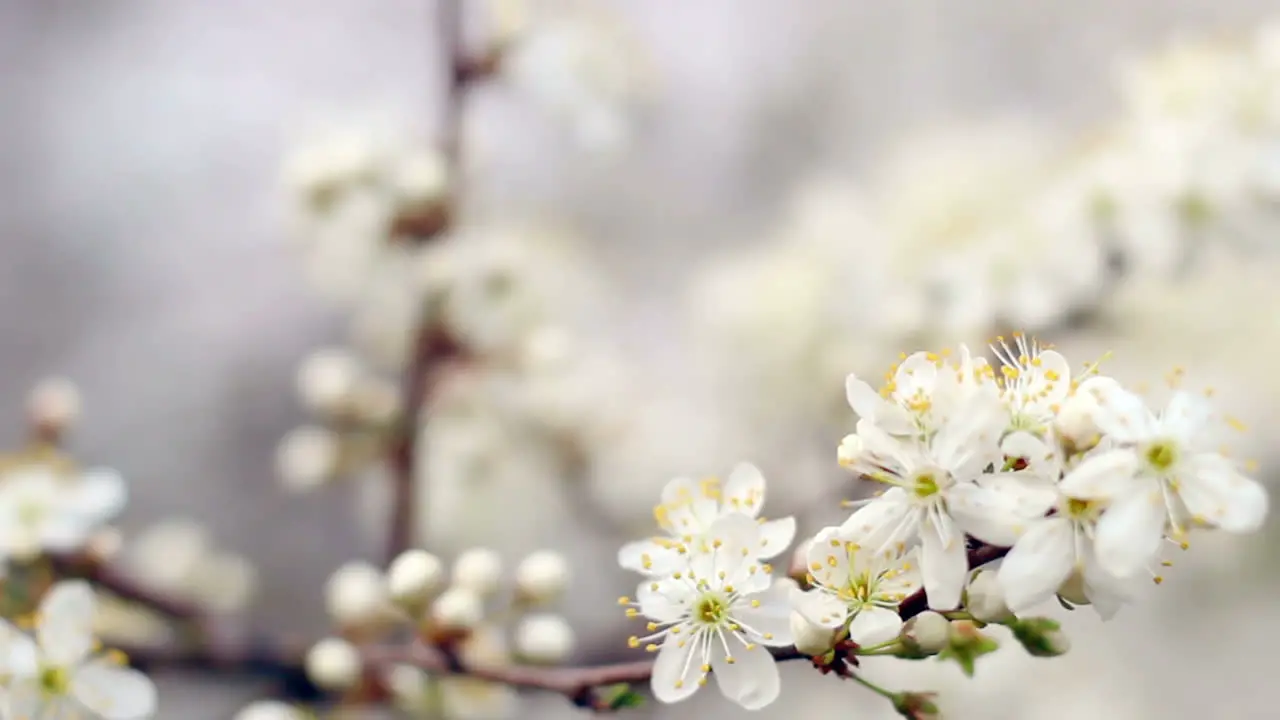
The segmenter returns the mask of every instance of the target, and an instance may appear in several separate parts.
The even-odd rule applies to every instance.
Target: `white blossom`
[[[262,700],[253,702],[242,708],[233,716],[232,720],[305,720],[306,716],[297,707],[283,702],[268,700]]]
[[[100,469],[66,475],[49,465],[23,466],[0,477],[0,555],[27,561],[44,551],[70,551],[82,548],[95,530],[122,510],[127,500],[127,489],[120,475],[112,470]]]
[[[461,553],[455,560],[452,576],[456,586],[463,587],[473,591],[483,598],[496,592],[502,580],[503,564],[500,555],[494,550],[487,548],[472,548]]]
[[[627,544],[618,552],[621,567],[648,575],[660,576],[681,563],[678,547],[704,537],[714,522],[728,515],[742,515],[754,520],[759,518],[764,504],[766,481],[759,469],[748,463],[740,463],[734,467],[726,481],[722,483],[718,478],[709,478],[700,482],[684,477],[674,479],[664,487],[660,504],[654,510],[660,528],[668,535]],[[795,537],[795,520],[789,517],[770,521],[760,520],[761,539],[758,546],[752,548],[752,557],[761,560],[771,559],[786,551]]]
[[[515,630],[515,642],[517,653],[526,660],[542,663],[553,663],[562,661],[572,652],[575,640],[573,630],[563,617],[553,614],[537,614],[523,617]]]
[[[483,599],[474,591],[466,587],[457,586],[448,589],[435,600],[431,608],[431,618],[445,630],[469,630],[477,626],[484,618]]]
[[[36,425],[59,430],[67,427],[78,420],[82,410],[81,396],[77,387],[73,382],[65,378],[54,377],[43,380],[32,389],[27,400],[28,415]]]
[[[521,561],[516,570],[515,582],[518,593],[524,598],[531,601],[544,602],[554,598],[563,592],[569,580],[569,568],[567,559],[559,551],[543,550],[532,553]]]
[[[393,560],[387,571],[387,586],[390,597],[398,602],[412,605],[421,602],[439,590],[445,575],[444,565],[438,557],[424,550],[412,549],[402,553]]]
[[[724,696],[747,709],[757,709],[772,703],[781,691],[777,664],[766,646],[784,646],[792,643],[786,585],[774,586],[772,577],[753,554],[763,538],[760,525],[748,516],[731,512],[711,522],[705,535],[686,546],[688,566],[667,577],[647,579],[638,586],[635,606],[628,615],[640,614],[650,619],[651,635],[631,638],[630,645],[658,653],[651,678],[652,691],[661,702],[672,703],[691,697],[712,672]]]
[[[18,718],[82,717],[86,714],[106,720],[143,720],[154,715],[157,703],[155,686],[144,674],[123,665],[118,656],[95,654],[96,643],[92,630],[96,609],[95,597],[89,585],[80,581],[65,581],[54,586],[40,602],[35,640],[6,622],[0,621],[0,654],[4,662],[3,671],[7,678],[7,717]]]
[[[362,663],[358,651],[351,643],[339,638],[326,638],[313,645],[306,655],[305,664],[307,675],[320,687],[331,690],[341,690],[352,686],[359,680],[362,668]]]
[[[330,577],[325,586],[326,607],[330,617],[341,625],[361,625],[380,619],[390,606],[384,575],[380,569],[366,562],[351,562],[340,567]]]
[[[278,443],[275,460],[276,471],[283,487],[293,492],[305,492],[315,489],[333,478],[338,469],[341,455],[341,440],[336,433],[326,428],[315,426],[302,426],[291,431]]]
[[[903,625],[896,608],[908,596],[921,587],[920,571],[913,565],[914,553],[904,556],[896,546],[881,552],[859,545],[860,538],[835,528],[826,528],[816,536],[809,550],[806,566],[812,589],[806,592],[792,591],[791,604],[811,622],[825,628],[847,628],[850,639],[865,647],[887,642],[897,636]]]

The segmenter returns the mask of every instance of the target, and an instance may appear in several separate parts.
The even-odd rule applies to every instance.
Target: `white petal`
[[[1027,459],[1029,465],[1033,465],[1053,456],[1053,452],[1049,445],[1036,434],[1024,431],[1016,431],[1005,437],[1001,442],[1001,450],[1006,456]]]
[[[1101,386],[1094,391],[1099,400],[1099,406],[1094,415],[1094,421],[1102,431],[1116,441],[1126,443],[1138,442],[1151,436],[1155,430],[1154,418],[1142,398],[1128,391],[1115,387]]]
[[[949,489],[946,494],[948,505],[952,516],[965,532],[986,543],[1003,547],[1012,546],[1028,523],[1036,517],[1021,514],[1020,498],[1016,495],[1003,493],[972,483],[961,483]]]
[[[905,492],[902,488],[895,487],[889,489],[881,496],[854,512],[839,528],[841,535],[847,539],[874,549],[893,539],[889,536],[892,532],[912,510]]]
[[[71,679],[71,694],[87,707],[108,720],[139,720],[150,717],[155,713],[157,701],[155,684],[142,673],[132,669],[115,666],[105,661],[92,661],[79,668]]]
[[[11,675],[22,677],[32,677],[38,672],[38,653],[36,644],[28,635],[7,621],[0,620],[0,676]]]
[[[931,521],[921,524],[920,533],[922,541],[921,571],[930,609],[937,610],[951,610],[958,606],[969,569],[964,538],[954,529],[948,537],[943,538]]]
[[[861,418],[867,418],[873,421],[878,417],[880,408],[888,402],[870,385],[853,374],[846,377],[846,396],[851,409]]]
[[[61,666],[73,666],[83,660],[94,646],[93,623],[96,611],[95,596],[90,586],[82,581],[65,581],[56,584],[42,600],[39,609],[40,620],[37,635],[40,647],[48,662]]]
[[[1211,406],[1205,398],[1185,391],[1175,392],[1165,409],[1160,416],[1160,422],[1163,429],[1183,439],[1193,439],[1205,429],[1211,416]]]
[[[655,697],[660,701],[666,703],[673,703],[681,701],[693,695],[699,687],[699,680],[706,675],[701,670],[701,664],[696,657],[690,660],[689,655],[699,644],[687,626],[680,635],[668,635],[659,650],[654,663],[651,680],[651,687]]]
[[[904,360],[897,369],[894,380],[895,384],[894,397],[899,400],[909,400],[918,393],[928,396],[932,395],[937,381],[938,369],[936,361],[929,358],[929,354],[924,352],[916,352]]]
[[[45,550],[53,552],[69,552],[81,549],[88,541],[97,524],[84,516],[68,512],[63,512],[48,518],[38,526],[40,546]]]
[[[1118,499],[1106,511],[1098,523],[1095,535],[1095,546],[1099,563],[1104,570],[1120,578],[1131,577],[1148,566],[1155,558],[1161,546],[1167,518],[1166,509],[1162,496],[1158,489],[1148,487],[1125,495]]]
[[[1070,390],[1070,365],[1064,356],[1056,351],[1048,350],[1038,353],[1039,365],[1030,367],[1033,379],[1029,386],[1030,393],[1038,405],[1046,406],[1061,402]],[[1051,372],[1057,379],[1050,379]]]
[[[623,546],[618,552],[618,562],[622,568],[650,576],[662,576],[668,574],[683,563],[682,556],[676,551],[651,539],[633,542]]]
[[[68,697],[47,697],[39,680],[34,677],[13,683],[9,688],[8,698],[8,713],[2,717],[18,719],[43,720],[47,718],[55,718],[62,720],[68,717],[75,717],[72,713],[74,701]]]
[[[1178,489],[1178,493],[1190,514],[1228,532],[1241,533],[1254,532],[1262,526],[1269,508],[1269,498],[1266,490],[1261,484],[1239,473],[1229,459],[1217,454],[1202,454],[1192,458]]]
[[[981,486],[995,492],[1009,497],[1013,500],[1017,513],[1028,518],[1035,518],[1043,516],[1057,504],[1060,498],[1058,484],[1024,471],[996,473],[982,476],[978,481]]]
[[[848,615],[848,606],[832,594],[816,590],[803,591],[798,589],[792,589],[790,600],[791,606],[811,623],[821,627],[834,628],[844,623]]]
[[[730,635],[726,637],[730,656],[725,655],[723,650],[713,652],[711,662],[715,679],[722,693],[729,699],[748,710],[760,709],[774,702],[780,693],[780,676],[774,659],[766,647],[762,645],[753,645],[750,650],[737,636]],[[727,657],[732,657],[734,662],[730,663]]]
[[[869,462],[884,466],[892,472],[907,473],[911,468],[911,461],[901,440],[891,435],[877,424],[864,419],[858,421],[856,430],[864,445],[864,451],[861,457],[851,466],[855,469],[861,469]]]
[[[670,579],[644,581],[637,587],[636,600],[642,614],[660,623],[669,623],[678,621],[687,614],[689,605],[692,601],[694,593],[689,583]]]
[[[891,640],[898,635],[901,630],[903,622],[897,613],[891,610],[874,606],[862,609],[853,619],[849,627],[850,638],[861,646],[868,646],[880,644]]]
[[[787,646],[794,642],[792,635],[790,620],[791,608],[788,598],[791,588],[777,585],[764,593],[746,597],[732,609],[734,619],[742,625],[744,629],[750,628],[750,641],[770,646]],[[749,602],[754,599],[761,601],[759,607],[751,607]]]
[[[1009,425],[1008,408],[997,398],[984,393],[978,393],[969,398],[940,428],[932,443],[933,453],[939,464],[961,477],[975,475],[989,462],[988,453],[975,451],[983,447],[998,448],[999,435]]]
[[[98,523],[108,520],[118,514],[127,504],[127,486],[121,475],[113,470],[100,468],[87,471],[78,479],[73,502],[78,512],[91,522]]]
[[[1068,497],[1080,499],[1106,499],[1133,490],[1132,481],[1138,465],[1138,459],[1130,449],[1114,449],[1090,456],[1069,472],[1062,480],[1059,486],[1062,493]]]
[[[853,569],[850,562],[849,553],[845,545],[845,540],[839,528],[828,527],[820,531],[808,546],[806,556],[807,570],[817,583],[834,588],[845,587]]]
[[[1075,562],[1074,551],[1074,531],[1069,521],[1059,518],[1040,520],[1025,532],[1004,559],[997,573],[997,579],[1005,594],[1006,605],[1015,613],[1023,611],[1051,597],[1071,573]]]
[[[739,463],[731,472],[723,490],[723,499],[724,507],[746,514],[751,517],[758,517],[764,502],[766,486],[765,478],[757,467],[749,463]]]
[[[664,487],[661,494],[661,502],[665,505],[679,505],[691,503],[694,499],[700,495],[701,488],[696,481],[688,477],[677,477],[668,482]]]
[[[794,517],[786,517],[781,519],[763,522],[760,527],[761,541],[760,549],[756,554],[757,559],[769,559],[777,556],[788,549],[794,539],[796,531],[796,522]]]
[[[1135,594],[1132,581],[1114,577],[1100,567],[1093,548],[1086,544],[1082,552],[1083,574],[1083,587],[1084,593],[1101,619],[1105,621],[1113,618],[1124,605],[1132,601]]]

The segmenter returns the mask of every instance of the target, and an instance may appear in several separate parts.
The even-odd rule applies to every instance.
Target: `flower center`
[[[702,596],[695,607],[694,617],[702,623],[710,625],[719,625],[725,620],[728,614],[728,604],[721,597],[709,594]]]
[[[1168,440],[1163,440],[1152,443],[1148,446],[1143,454],[1146,461],[1152,469],[1162,472],[1169,470],[1177,461],[1179,453],[1177,445],[1173,442]]]
[[[1089,500],[1074,498],[1068,498],[1065,504],[1065,514],[1073,520],[1089,522],[1093,521],[1100,515],[1104,508],[1104,503],[1099,500]]]
[[[57,667],[47,667],[42,670],[39,677],[40,686],[43,692],[49,696],[61,696],[66,694],[69,688],[70,680],[69,674],[65,669]]]
[[[915,496],[922,499],[929,498],[938,494],[941,488],[940,484],[942,479],[937,473],[930,471],[917,474],[913,481],[912,490]]]
[[[856,577],[850,578],[849,583],[838,591],[837,596],[849,605],[861,605],[867,603],[871,598],[874,590],[869,573],[864,573]]]

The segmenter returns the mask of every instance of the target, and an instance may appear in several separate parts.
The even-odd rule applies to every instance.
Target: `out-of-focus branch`
[[[201,622],[206,612],[197,604],[188,602],[151,589],[107,564],[87,555],[64,555],[49,555],[49,560],[57,576],[83,579],[123,600],[136,603],[154,611],[171,620],[185,622]]]

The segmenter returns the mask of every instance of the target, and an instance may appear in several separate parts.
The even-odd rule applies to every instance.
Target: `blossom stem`
[[[899,694],[886,689],[866,679],[861,674],[854,673],[850,677],[854,680],[868,689],[883,697],[896,702],[898,698]]]

